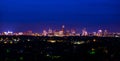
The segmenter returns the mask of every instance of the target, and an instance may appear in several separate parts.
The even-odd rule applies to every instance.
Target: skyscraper
[[[47,36],[47,31],[45,30],[44,29],[42,35],[45,36]]]
[[[108,36],[108,31],[106,30],[104,30],[104,32],[103,36],[106,37]]]
[[[48,33],[48,34],[52,34],[53,33],[52,29],[49,28]]]
[[[62,25],[62,29],[60,33],[64,33],[62,34],[65,35],[65,27],[66,26]]]
[[[76,32],[73,28],[71,31],[71,35],[74,36],[76,35]]]
[[[88,34],[88,32],[87,32],[85,27],[82,31],[82,36],[87,36]]]
[[[100,36],[101,38],[102,34],[102,30],[100,30],[102,29],[98,30],[97,36]]]
[[[52,29],[49,28],[48,32],[48,36],[53,36],[53,32]]]

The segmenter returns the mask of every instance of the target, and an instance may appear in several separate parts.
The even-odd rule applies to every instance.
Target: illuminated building
[[[53,32],[52,29],[49,28],[48,32],[48,36],[53,36]]]
[[[75,36],[76,35],[76,31],[72,29],[71,32],[71,36]]]
[[[59,31],[58,30],[54,30],[53,35],[55,36],[59,36]]]
[[[47,31],[45,30],[44,29],[42,35],[45,36],[47,36]]]
[[[3,32],[3,35],[8,35],[8,32]]]
[[[104,32],[103,36],[106,37],[108,36],[108,31],[106,30],[104,30]]]
[[[97,32],[93,32],[93,36],[97,36]]]
[[[66,36],[70,36],[70,31],[68,29],[66,32]]]
[[[34,33],[34,36],[40,36],[40,34],[38,33]]]
[[[66,26],[62,25],[62,31],[64,35],[65,33],[65,27]]]
[[[13,32],[11,31],[7,31],[9,32],[3,32],[3,35],[13,35]]]
[[[62,26],[62,30],[64,33],[64,30],[65,26],[63,24]]]
[[[59,32],[54,32],[54,36],[59,36]]]
[[[102,30],[98,30],[97,36],[100,36],[101,38],[102,34]]]
[[[48,33],[51,34],[52,33],[52,29],[49,28]]]
[[[80,36],[79,32],[78,34],[77,32],[75,36]]]
[[[23,32],[19,32],[18,35],[23,35]]]
[[[85,27],[82,31],[82,36],[88,36],[88,31],[87,33],[86,29]]]
[[[63,31],[59,31],[59,36],[64,36],[64,35]]]

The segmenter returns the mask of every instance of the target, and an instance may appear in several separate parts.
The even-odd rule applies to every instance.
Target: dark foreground
[[[24,36],[0,36],[0,61],[120,61],[120,38],[116,38],[102,37],[42,37]]]

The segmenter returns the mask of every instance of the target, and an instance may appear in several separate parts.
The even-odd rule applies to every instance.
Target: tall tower
[[[98,30],[97,36],[100,36],[101,38],[102,34],[102,30],[100,30],[102,29]]]
[[[64,33],[64,30],[65,26],[63,24],[62,26],[62,30]]]
[[[65,27],[66,26],[62,25],[62,30],[61,31],[63,32],[63,36],[65,33]]]

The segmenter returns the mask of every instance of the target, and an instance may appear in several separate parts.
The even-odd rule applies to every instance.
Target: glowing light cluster
[[[9,32],[4,32],[5,35],[12,35],[14,33],[11,31],[7,31]]]

